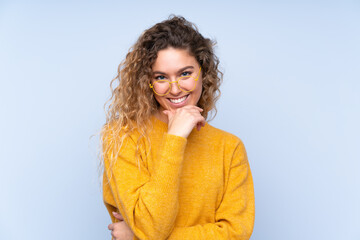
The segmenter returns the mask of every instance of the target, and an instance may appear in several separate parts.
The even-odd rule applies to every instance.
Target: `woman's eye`
[[[158,76],[157,77],[156,75],[155,80],[163,80],[166,78],[164,76],[160,75]]]
[[[192,72],[184,72],[180,75],[183,76],[191,76]]]

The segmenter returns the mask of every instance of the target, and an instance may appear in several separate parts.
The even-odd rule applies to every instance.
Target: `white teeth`
[[[177,99],[168,99],[173,103],[178,103],[182,102],[186,99],[188,95],[181,98]]]

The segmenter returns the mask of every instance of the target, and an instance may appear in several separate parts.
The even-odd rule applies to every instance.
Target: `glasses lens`
[[[158,80],[153,83],[153,87],[155,92],[156,93],[160,95],[166,94],[169,90],[170,86],[170,83],[168,81],[164,80]]]
[[[189,92],[193,90],[194,90],[195,86],[196,86],[196,82],[193,76],[184,76],[180,78],[179,77],[178,81],[180,89],[184,92]]]

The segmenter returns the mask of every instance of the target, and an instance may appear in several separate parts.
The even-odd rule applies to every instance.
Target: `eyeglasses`
[[[171,81],[163,79],[154,81],[153,84],[149,83],[150,89],[151,87],[156,95],[162,96],[167,95],[171,90],[171,83],[175,83],[176,82],[180,90],[186,93],[194,90],[196,86],[196,84],[199,78],[201,70],[200,66],[199,72],[196,78],[192,75],[188,75],[180,77],[175,81]]]

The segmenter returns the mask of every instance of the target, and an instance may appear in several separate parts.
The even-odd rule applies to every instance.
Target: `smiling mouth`
[[[189,94],[180,98],[168,98],[171,103],[173,103],[177,104],[185,101],[189,95]]]

